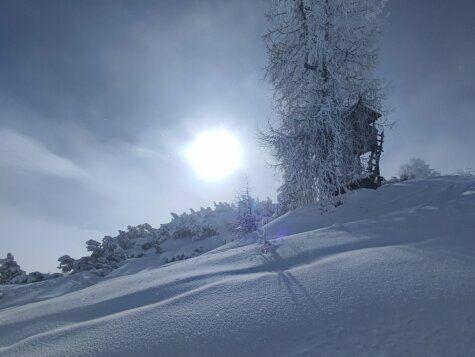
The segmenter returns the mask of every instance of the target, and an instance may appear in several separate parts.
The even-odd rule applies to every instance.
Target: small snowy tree
[[[98,257],[102,256],[103,251],[101,245],[101,243],[95,240],[91,239],[86,242],[86,249],[91,252],[91,256],[94,257],[98,258]]]
[[[23,271],[15,260],[13,255],[11,253],[7,253],[7,257],[1,261],[0,270],[0,284],[22,283],[26,282],[28,277],[24,271]]]
[[[236,222],[234,226],[235,233],[240,237],[255,231],[264,224],[270,221],[277,213],[277,205],[273,203],[270,197],[263,201],[252,197],[248,182],[246,183],[245,188],[237,195],[236,206],[237,213]]]
[[[58,257],[59,264],[58,268],[59,270],[60,268],[63,273],[67,273],[71,272],[74,268],[74,265],[75,259],[72,258],[68,255],[64,255],[59,258]]]
[[[269,240],[267,234],[267,225],[269,222],[268,218],[264,218],[260,223],[257,231],[258,237],[259,251],[261,254],[265,254],[272,253],[275,251],[275,247]]]
[[[401,180],[416,179],[422,178],[426,178],[440,175],[436,170],[431,169],[428,163],[422,159],[418,158],[413,158],[407,163],[400,166],[399,172],[399,176]]]
[[[236,203],[237,209],[237,220],[236,224],[235,229],[236,234],[241,237],[249,233],[253,232],[257,229],[256,206],[256,200],[251,196],[250,191],[249,185],[247,182],[245,188],[240,194],[239,192]]]
[[[73,262],[73,270],[72,272],[76,273],[78,272],[90,270],[94,268],[94,266],[95,265],[91,264],[91,257],[87,256],[88,257],[82,257],[78,259]]]
[[[360,100],[374,110],[381,111],[382,94],[380,81],[373,78],[372,71],[377,61],[377,50],[376,41],[381,29],[381,14],[386,0],[271,0],[271,6],[268,16],[269,30],[265,37],[268,53],[268,64],[266,77],[273,86],[278,120],[262,137],[263,144],[269,148],[282,175],[283,183],[279,190],[279,201],[285,210],[318,201],[323,205],[333,202],[336,194],[344,191],[360,177],[361,167],[360,159],[355,153],[351,127],[347,121],[347,114],[351,107]]]

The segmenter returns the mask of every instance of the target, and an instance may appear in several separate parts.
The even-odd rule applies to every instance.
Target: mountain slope
[[[0,300],[0,355],[15,356],[311,356],[319,355],[462,356],[475,355],[475,178],[441,177],[436,179],[412,181],[384,186],[376,191],[362,190],[350,194],[345,204],[332,213],[321,215],[317,207],[310,206],[291,212],[268,225],[267,234],[276,248],[274,253],[260,255],[255,236],[225,245],[193,259],[160,266],[154,257],[131,260],[105,278],[78,286],[71,283],[75,279],[87,280],[87,274],[67,277],[28,286],[6,287]]]

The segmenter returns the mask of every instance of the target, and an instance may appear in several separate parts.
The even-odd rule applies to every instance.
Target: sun
[[[242,165],[242,148],[240,143],[236,136],[224,129],[214,129],[201,132],[187,148],[186,152],[186,156],[190,164],[200,179],[208,181],[218,181],[228,176],[237,170]]]

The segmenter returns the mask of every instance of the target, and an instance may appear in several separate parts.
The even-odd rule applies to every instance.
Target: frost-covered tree
[[[91,239],[86,242],[86,248],[90,255],[77,259],[71,258],[68,254],[58,258],[59,264],[58,268],[65,273],[75,273],[83,271],[90,271],[95,274],[103,276],[112,270],[118,267],[119,263],[129,258],[135,258],[142,257],[148,249],[155,248],[156,253],[161,253],[160,243],[169,236],[167,227],[163,225],[160,229],[155,229],[146,223],[136,226],[128,226],[126,231],[119,230],[119,234],[115,237],[108,236],[104,236],[101,242]]]
[[[437,171],[433,170],[427,162],[420,158],[413,158],[407,163],[400,166],[399,172],[399,176],[401,180],[415,179],[420,178],[426,178],[441,175]]]
[[[101,243],[95,240],[91,239],[86,242],[86,249],[91,252],[91,256],[95,257],[99,257],[102,256],[103,251],[101,245]]]
[[[58,273],[51,274],[49,273],[47,274],[37,271],[26,274],[26,272],[22,270],[20,266],[15,260],[12,254],[8,253],[6,259],[0,259],[0,284],[19,284],[32,283],[57,278],[63,275]]]
[[[236,203],[237,211],[237,221],[235,227],[235,231],[238,236],[243,236],[246,234],[253,232],[257,229],[256,204],[256,200],[251,196],[250,191],[249,184],[246,184],[244,190],[240,193],[238,195]]]
[[[380,111],[382,98],[381,82],[373,77],[372,72],[377,60],[377,41],[381,28],[381,18],[385,0],[272,0],[268,16],[269,31],[265,36],[268,53],[267,79],[273,85],[278,120],[262,136],[263,142],[270,150],[282,175],[283,183],[279,190],[279,200],[285,210],[313,202],[332,203],[336,194],[345,191],[351,183],[356,181],[361,173],[360,159],[354,152],[351,128],[346,119],[349,111],[359,100],[371,109]]]
[[[262,201],[261,202],[258,198],[256,201],[256,209],[259,223],[265,222],[263,221],[268,222],[274,218],[278,215],[278,209],[277,205],[273,203],[269,196],[266,200]]]
[[[59,263],[60,263],[58,267],[63,273],[67,273],[71,272],[74,268],[74,265],[75,259],[74,259],[68,255],[64,255],[59,258],[58,259]]]
[[[126,254],[124,249],[120,247],[119,243],[117,238],[115,238],[108,236],[104,236],[103,240],[102,241],[102,248],[104,257],[109,261],[114,262],[116,263],[126,259]]]
[[[227,226],[233,223],[236,212],[235,206],[225,203],[216,203],[214,210],[210,208],[202,208],[198,211],[190,209],[190,213],[184,213],[180,214],[172,213],[172,218],[169,223],[163,224],[157,229],[146,223],[135,226],[128,226],[126,230],[120,230],[116,237],[104,236],[101,242],[91,239],[86,242],[86,247],[90,255],[75,259],[68,255],[60,256],[58,268],[65,273],[73,274],[84,271],[103,276],[119,266],[121,262],[131,258],[138,258],[155,253],[158,254],[167,253],[162,250],[161,244],[171,239],[189,238],[195,240],[200,240],[226,232]],[[205,250],[200,247],[184,255],[180,259],[202,254]],[[265,212],[270,208],[266,207]]]
[[[27,278],[26,273],[21,268],[15,260],[13,255],[8,252],[6,258],[1,260],[0,271],[0,284],[22,283],[26,282]]]
[[[247,182],[244,188],[240,193],[238,193],[235,205],[237,210],[236,219],[234,226],[234,232],[239,237],[241,237],[257,230],[276,216],[277,211],[277,205],[273,203],[270,197],[263,201],[256,198],[252,197],[250,188]]]

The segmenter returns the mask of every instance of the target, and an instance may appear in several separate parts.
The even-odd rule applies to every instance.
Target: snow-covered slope
[[[192,259],[161,265],[152,256],[129,261],[105,278],[90,281],[86,273],[25,286],[2,287],[3,297],[0,301],[0,356],[353,356],[475,356],[475,178],[442,177],[388,185],[376,191],[362,190],[352,193],[345,204],[332,213],[321,215],[316,207],[306,207],[290,213],[269,224],[267,231],[277,250],[272,254],[260,255],[254,236],[225,245]]]

